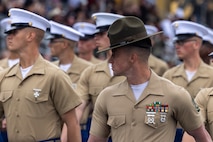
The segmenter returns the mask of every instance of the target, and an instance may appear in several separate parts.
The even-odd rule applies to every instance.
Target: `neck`
[[[196,71],[199,67],[201,62],[201,58],[196,58],[192,59],[184,60],[184,68],[189,71]]]
[[[13,60],[15,59],[18,59],[19,57],[19,55],[15,53],[10,53],[9,57],[7,58]]]
[[[40,54],[38,53],[40,52],[34,53],[36,52],[32,53],[31,52],[26,54],[22,53],[20,55],[20,65],[22,68],[26,68],[33,65],[36,61]]]
[[[60,65],[61,64],[68,64],[73,62],[74,56],[75,56],[73,52],[66,51],[65,53],[64,51],[64,55],[63,53],[59,58]]]
[[[83,59],[89,61],[91,61],[93,54],[91,53],[79,53],[78,56]]]
[[[150,79],[151,73],[151,69],[150,71],[149,67],[146,67],[140,66],[129,71],[133,73],[131,73],[128,75],[127,73],[127,76],[126,76],[129,83],[129,84],[136,85],[141,84],[148,81]]]

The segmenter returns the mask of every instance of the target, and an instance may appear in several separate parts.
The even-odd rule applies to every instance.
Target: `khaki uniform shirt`
[[[5,69],[6,68],[10,67],[9,66],[8,62],[8,58],[3,58],[5,59],[0,60],[0,66]]]
[[[197,104],[199,106],[202,118],[203,121],[205,125],[207,130],[211,136],[212,140],[213,138],[213,88],[205,88],[200,91],[199,92],[196,97],[195,100],[195,101]]]
[[[192,98],[196,98],[195,97],[201,88],[213,87],[213,69],[212,67],[208,65],[203,62],[202,61],[196,73],[190,81],[187,80],[187,76],[185,72],[184,65],[185,64],[181,64],[172,68],[165,72],[166,73],[162,76],[170,80],[174,83],[183,87],[189,92],[192,97]]]
[[[75,89],[77,88],[77,82],[79,81],[81,73],[89,66],[93,64],[89,62],[76,56],[74,56],[74,58],[70,68],[67,70],[67,74],[68,74],[70,78],[73,83],[72,87]],[[81,121],[80,123],[83,124],[81,123],[85,124],[86,123],[89,116],[89,112],[92,110],[90,110],[91,108],[89,107],[88,106],[83,114],[84,122]],[[59,61],[57,61],[53,63],[56,64],[58,67],[59,65]]]
[[[108,61],[103,61],[102,63],[93,65],[89,67],[83,72],[81,77],[79,81],[77,90],[80,92],[81,98],[87,101],[89,101],[91,100],[93,105],[94,105],[97,98],[97,97],[102,90],[107,87],[115,84],[120,82],[126,78],[122,76],[111,76],[108,64]]]
[[[158,76],[153,72],[152,73],[150,79],[147,86],[141,95],[138,101],[136,101],[131,88],[126,80],[118,84],[109,87],[103,90],[97,99],[93,113],[92,122],[90,132],[94,136],[106,138],[111,132],[112,141],[115,142],[170,142],[174,141],[176,130],[177,121],[179,121],[186,131],[193,130],[199,128],[202,124],[201,118],[195,108],[191,101],[191,98],[188,92],[182,87],[178,86],[163,78]]]
[[[67,73],[71,79],[74,84],[76,84],[80,78],[80,76],[84,69],[85,69],[89,66],[93,64],[89,62],[76,56],[74,56],[74,58],[70,68],[68,69]],[[58,66],[59,66],[59,61],[55,61],[54,64]]]
[[[0,118],[3,114],[3,110],[6,118],[7,123],[7,127],[8,137],[10,142],[29,142],[45,140],[47,139],[60,137],[62,127],[62,123],[61,116],[65,113],[76,107],[81,103],[80,99],[76,93],[71,86],[72,83],[69,77],[60,69],[54,65],[47,61],[40,55],[30,71],[23,80],[19,64],[17,64],[10,69],[6,69],[0,73],[1,82],[0,89]]]
[[[95,58],[97,57],[92,56],[91,60],[89,61],[92,62],[90,63],[97,64],[102,62],[102,60]]]
[[[89,67],[83,72],[78,84],[77,90],[79,91],[82,99],[87,101],[88,103],[89,101],[89,106],[92,110],[93,108],[97,97],[102,90],[106,87],[117,83],[122,81],[126,77],[113,77],[111,76],[108,64],[108,62],[106,61],[101,62],[101,63],[93,65]],[[81,122],[81,124],[85,124],[87,122],[87,118],[84,116],[83,115]],[[86,113],[86,110],[83,112]]]
[[[148,63],[151,69],[160,76],[162,76],[165,72],[165,70],[166,72],[169,68],[168,64],[164,61],[158,58],[151,54],[149,57]]]

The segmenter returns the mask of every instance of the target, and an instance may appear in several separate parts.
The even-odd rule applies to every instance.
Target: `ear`
[[[36,37],[36,33],[34,32],[28,32],[30,31],[26,32],[27,36],[26,37],[28,41],[31,41],[35,39]]]
[[[70,45],[68,41],[64,40],[62,43],[63,45],[63,49],[68,48]]]
[[[136,53],[131,53],[129,57],[129,61],[132,63],[133,63],[137,60],[138,56]]]
[[[197,40],[194,42],[192,43],[195,44],[196,49],[197,48],[199,48],[199,51],[202,46],[202,41],[201,40]]]

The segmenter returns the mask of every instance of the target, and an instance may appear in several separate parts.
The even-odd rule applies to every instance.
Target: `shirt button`
[[[19,114],[15,115],[18,117],[19,117]]]
[[[16,130],[16,133],[19,133],[19,130]]]
[[[132,122],[132,126],[136,126],[136,123],[134,122]]]
[[[20,99],[18,98],[15,99],[18,101],[20,101]]]

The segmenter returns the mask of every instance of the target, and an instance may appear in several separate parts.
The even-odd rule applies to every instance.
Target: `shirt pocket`
[[[126,134],[126,129],[125,125],[126,123],[126,119],[125,115],[112,115],[114,116],[109,116],[108,121],[107,119],[107,123],[111,128],[111,135],[114,141],[124,141]]]
[[[14,113],[13,112],[14,107],[11,107],[11,104],[13,104],[12,100],[13,96],[13,91],[4,91],[0,93],[0,102],[2,102],[3,106],[6,110],[4,110],[5,112],[4,116],[5,114],[5,116],[9,116]]]
[[[156,129],[157,128],[162,127],[166,125],[168,121],[167,118],[168,120],[167,115],[169,114],[165,113],[155,112],[157,113],[147,114],[145,115],[145,119],[144,123],[149,126]]]
[[[125,115],[117,115],[113,116],[109,116],[107,123],[108,125],[115,129],[116,129],[125,124]]]
[[[5,103],[12,98],[13,92],[14,91],[4,91],[6,92],[1,92],[0,95],[0,101],[3,103]]]
[[[40,93],[38,97],[34,97],[36,96],[32,93],[33,94],[29,93],[31,94],[27,94],[25,97],[27,100],[31,102],[36,104],[46,102],[48,101],[48,96],[49,98],[48,94]]]
[[[35,97],[32,93],[28,94],[30,93],[26,94],[24,104],[23,102],[22,109],[26,110],[25,111],[25,113],[28,117],[33,118],[44,118],[47,114],[51,114],[55,112],[55,107],[54,109],[53,104],[51,101],[47,101],[49,100],[49,96],[48,94],[40,93],[38,97]]]

